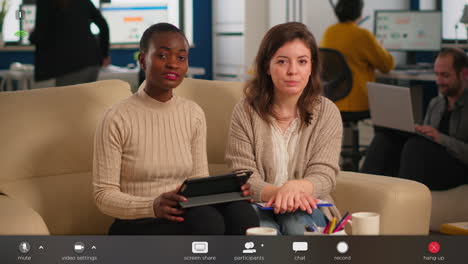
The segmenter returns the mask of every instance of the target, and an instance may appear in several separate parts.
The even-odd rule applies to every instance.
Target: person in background
[[[63,86],[96,81],[101,66],[107,66],[110,64],[109,49],[109,29],[105,20],[101,14],[89,0],[37,0],[37,9],[36,22],[34,31],[31,35],[30,40],[36,47],[35,58],[35,71],[34,75],[36,81],[41,81],[53,78],[56,78],[56,86]],[[100,32],[98,39],[90,32],[90,22],[94,22],[98,27]]]
[[[415,130],[431,139],[424,138],[420,135],[415,135],[404,132],[387,129],[377,130],[369,148],[361,171],[366,173],[398,177],[417,181],[422,183],[432,190],[444,190],[456,187],[463,184],[468,184],[468,90],[467,86],[468,68],[468,58],[464,51],[456,48],[445,48],[440,52],[435,61],[434,70],[436,77],[436,82],[439,88],[439,95],[431,100],[427,110],[423,125],[416,125]]]
[[[360,119],[369,118],[369,108],[366,82],[375,82],[375,71],[377,69],[385,73],[390,71],[394,66],[394,60],[390,53],[384,49],[372,33],[365,29],[359,27],[357,23],[360,19],[364,3],[363,0],[339,0],[334,10],[339,22],[327,28],[320,42],[320,47],[334,49],[342,53],[346,60],[352,73],[353,85],[350,94],[342,99],[335,102],[344,117],[348,116],[354,119]]]
[[[93,175],[94,196],[97,206],[103,213],[116,218],[108,233],[115,235],[244,235],[247,228],[258,226],[258,218],[248,201],[240,201],[215,205],[194,207],[184,210],[177,203],[188,199],[176,193],[185,179],[208,176],[208,168],[206,148],[206,124],[204,112],[196,103],[177,96],[172,92],[183,80],[188,68],[189,45],[183,33],[175,26],[165,23],[159,23],[148,28],[144,33],[140,42],[139,62],[147,78],[136,93],[110,108],[99,123],[95,136]],[[249,195],[250,185],[246,184],[241,187],[245,196]]]
[[[283,235],[303,235],[305,225],[311,225],[313,221],[319,226],[326,226],[326,217],[340,216],[336,207],[328,208],[323,212],[317,208],[317,198],[333,202],[330,193],[335,187],[342,137],[342,124],[339,111],[333,102],[321,96],[322,89],[319,77],[320,63],[317,44],[314,37],[303,23],[291,22],[275,26],[268,31],[261,42],[256,58],[253,77],[246,85],[244,89],[245,98],[236,105],[233,111],[225,158],[232,171],[252,170],[253,174],[249,181],[252,186],[254,200],[274,207],[273,211],[261,210],[254,206],[260,218],[260,225],[276,228]]]

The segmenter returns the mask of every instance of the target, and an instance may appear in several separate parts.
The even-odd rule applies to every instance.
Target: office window
[[[21,0],[9,0],[8,2],[9,8],[4,20],[3,29],[3,38],[5,42],[18,42],[20,41],[20,37],[14,34],[20,30],[20,22],[16,17],[16,13],[19,9],[19,8],[23,1]]]
[[[461,17],[462,17],[464,6],[468,4],[468,0],[443,0],[442,3],[442,38],[449,41],[460,40],[467,41],[467,32],[465,24],[459,22]]]
[[[98,8],[100,7],[100,2],[102,1],[98,0],[91,0],[91,1],[97,9]]]

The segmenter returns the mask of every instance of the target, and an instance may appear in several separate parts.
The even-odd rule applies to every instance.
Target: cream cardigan
[[[288,167],[289,180],[300,179],[309,180],[313,185],[312,196],[332,202],[330,192],[334,189],[336,182],[336,176],[339,171],[339,156],[341,148],[342,134],[342,120],[338,109],[334,103],[324,97],[320,97],[312,110],[312,121],[310,125],[302,127],[296,150]],[[274,183],[277,167],[274,163],[271,140],[271,126],[260,117],[246,101],[242,100],[235,106],[232,117],[225,158],[226,162],[232,171],[249,170],[254,172],[249,181],[252,186],[254,200],[258,202],[261,198],[261,193],[265,186]],[[336,210],[335,215],[339,214]]]

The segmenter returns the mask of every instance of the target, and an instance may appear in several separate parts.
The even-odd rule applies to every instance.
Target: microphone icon
[[[24,254],[29,252],[30,250],[30,244],[27,242],[22,242],[18,245],[20,246],[18,247],[20,252]]]

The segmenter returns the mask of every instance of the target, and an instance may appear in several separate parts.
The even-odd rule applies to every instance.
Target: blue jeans
[[[299,209],[296,212],[283,214],[274,214],[273,210],[263,210],[259,209],[256,205],[252,205],[254,208],[259,218],[260,226],[265,227],[271,227],[277,229],[278,234],[287,235],[303,235],[305,230],[305,225],[312,225],[312,221],[320,227],[326,227],[327,220],[325,216],[320,209],[314,209],[311,215]]]

